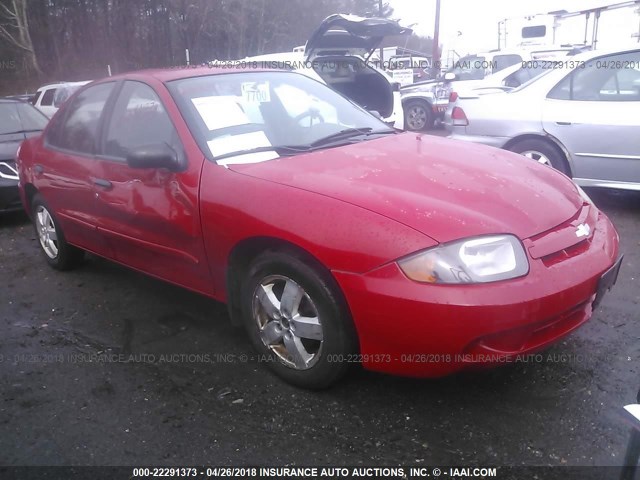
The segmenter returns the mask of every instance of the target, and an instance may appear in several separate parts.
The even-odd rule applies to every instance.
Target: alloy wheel
[[[553,166],[549,158],[541,152],[532,150],[522,151],[521,155],[536,161],[541,164],[549,166]]]
[[[314,366],[320,358],[323,344],[323,330],[321,320],[314,301],[300,285],[290,278],[280,275],[272,275],[265,278],[257,285],[253,297],[253,316],[259,330],[259,336],[266,347],[271,350],[284,365],[297,370],[306,370]]]
[[[425,128],[427,121],[427,113],[423,106],[415,105],[410,107],[407,113],[407,121],[408,127],[412,130],[421,130]]]
[[[57,231],[52,217],[48,211],[44,206],[39,205],[36,210],[36,227],[40,243],[45,253],[49,258],[54,259],[58,256],[59,251]]]

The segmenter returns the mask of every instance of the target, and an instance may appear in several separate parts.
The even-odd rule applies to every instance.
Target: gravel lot
[[[52,271],[41,257],[32,227],[22,214],[0,218],[0,279],[4,287],[0,308],[1,341],[0,346],[0,465],[193,465],[248,464],[437,465],[617,465],[621,461],[628,437],[628,426],[622,421],[621,406],[632,402],[640,384],[640,247],[640,194],[597,193],[593,197],[618,227],[625,257],[618,283],[588,324],[543,355],[543,362],[519,363],[481,373],[469,373],[438,380],[411,380],[357,371],[333,389],[315,394],[285,385],[256,361],[242,331],[231,328],[224,305],[91,256],[78,271],[63,273]]]

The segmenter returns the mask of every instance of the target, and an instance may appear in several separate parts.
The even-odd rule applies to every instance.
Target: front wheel
[[[295,256],[277,252],[266,252],[254,261],[244,282],[241,295],[244,325],[255,347],[275,373],[288,382],[301,387],[315,389],[326,388],[344,375],[348,371],[350,357],[356,350],[355,335],[350,316],[332,282]]]
[[[404,106],[405,118],[405,125],[408,130],[413,131],[424,131],[432,128],[434,124],[434,118],[431,107],[427,102],[420,100],[416,100],[412,101],[408,101]]]
[[[511,146],[509,150],[522,155],[541,164],[555,168],[566,175],[571,176],[563,154],[555,147],[542,140],[528,139],[517,143]]]
[[[54,268],[58,270],[69,270],[76,267],[81,264],[84,258],[84,252],[81,250],[67,243],[59,224],[41,195],[36,194],[31,201],[32,207],[32,217],[35,230],[41,250],[49,264]]]

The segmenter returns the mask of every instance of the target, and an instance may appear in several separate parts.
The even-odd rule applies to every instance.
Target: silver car
[[[640,50],[638,46],[614,51],[595,51],[561,59],[539,60],[548,71],[533,80],[510,92],[485,95],[470,94],[460,95],[456,101],[451,103],[445,115],[445,125],[450,133],[450,138],[481,143],[510,150],[557,169],[570,176],[580,186],[640,190]]]

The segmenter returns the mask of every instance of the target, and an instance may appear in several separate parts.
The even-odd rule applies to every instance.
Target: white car
[[[405,111],[405,122],[407,129],[417,131],[431,128],[436,120],[442,119],[447,108],[451,92],[477,87],[491,76],[496,75],[509,68],[513,69],[512,73],[520,67],[527,67],[538,64],[536,62],[555,57],[573,54],[585,47],[565,46],[538,46],[489,51],[465,56],[461,58],[438,79],[406,86],[401,89],[402,100]],[[490,82],[502,82],[503,78],[495,77]]]
[[[451,93],[455,92],[456,96],[453,100],[462,92],[467,93],[472,92],[479,95],[507,91],[517,88],[542,74],[546,71],[544,67],[545,63],[538,61],[525,61],[506,68],[487,76],[482,80],[472,80],[457,82],[457,86],[451,89],[450,98],[451,101]]]
[[[368,111],[375,112],[388,124],[399,129],[404,129],[404,115],[400,93],[400,86],[386,73],[368,61],[372,54],[378,47],[386,36],[410,34],[411,30],[400,26],[397,22],[388,19],[366,18],[350,15],[334,14],[324,20],[308,41],[303,52],[299,51],[264,55],[246,58],[244,62],[255,62],[257,67],[266,68],[289,68],[321,81],[362,107]]]
[[[44,85],[38,89],[33,100],[33,105],[44,114],[50,118],[56,113],[59,108],[69,96],[83,85],[90,83],[90,81],[83,81],[79,82],[66,82]]]
[[[636,46],[612,51],[594,51],[550,61],[545,66],[547,71],[532,81],[510,92],[481,95],[460,93],[456,101],[450,103],[445,118],[445,125],[453,139],[475,142],[514,151],[541,163],[549,165],[572,177],[579,186],[613,188],[640,191],[640,67],[640,49]]]

